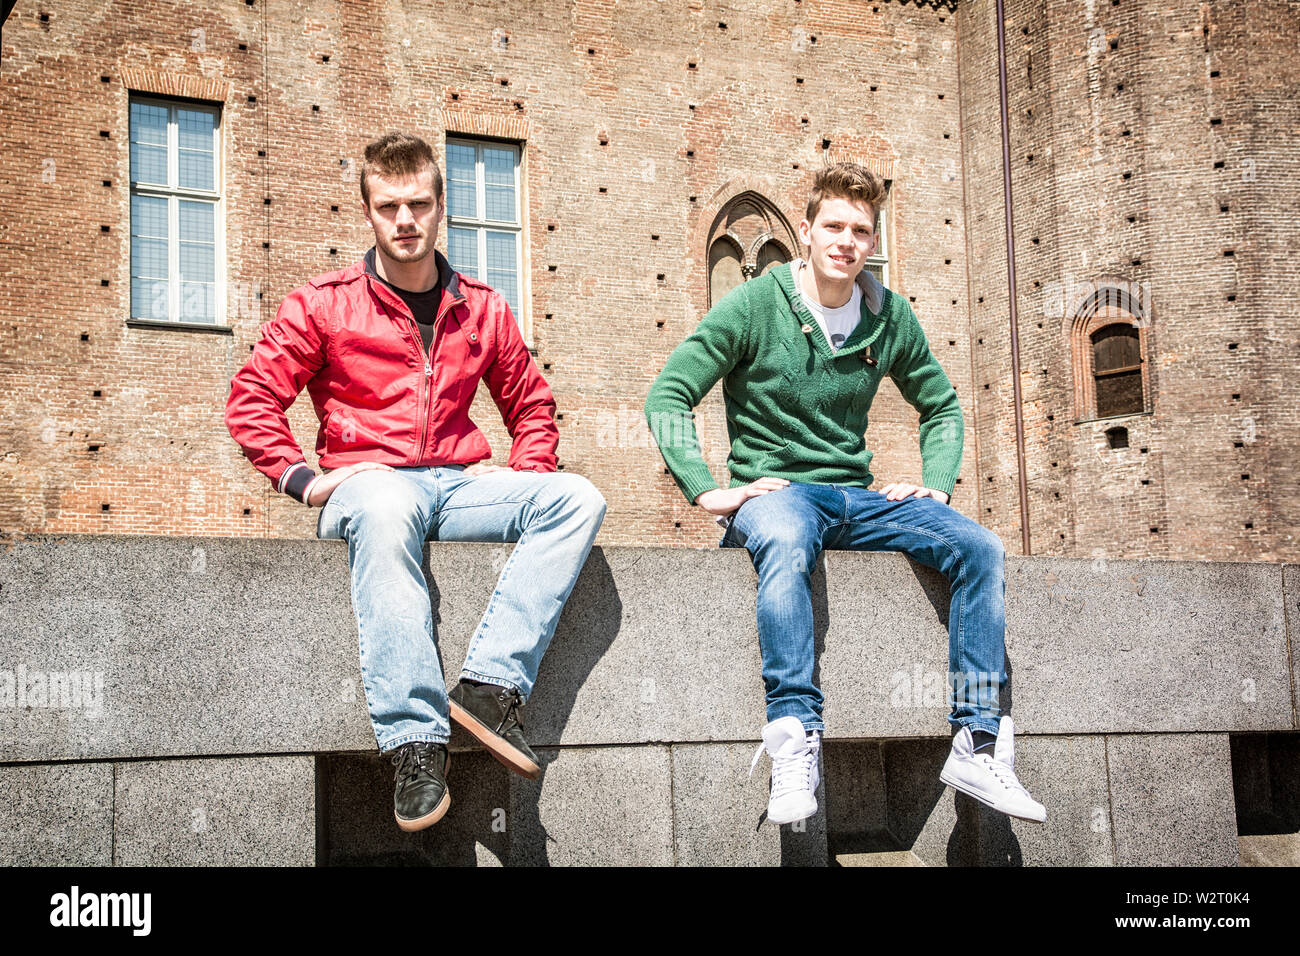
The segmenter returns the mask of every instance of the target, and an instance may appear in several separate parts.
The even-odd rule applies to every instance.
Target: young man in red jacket
[[[350,268],[317,277],[288,295],[233,381],[225,415],[228,428],[249,459],[280,491],[321,510],[316,535],[347,540],[363,681],[377,744],[396,764],[395,818],[404,831],[424,829],[442,817],[451,803],[445,777],[450,718],[454,718],[508,768],[534,779],[540,764],[523,737],[522,706],[532,690],[538,667],[603,518],[606,502],[586,478],[557,472],[555,403],[502,296],[477,280],[456,272],[434,247],[444,208],[443,179],[430,146],[414,136],[393,132],[367,146],[361,173],[363,215],[375,233],[375,247]],[[425,540],[517,542],[472,641],[457,685],[448,695],[435,642],[431,606],[421,562]],[[486,384],[514,441],[506,467],[488,463],[492,450],[467,413],[480,381]],[[305,385],[321,422],[316,447],[323,475],[308,467],[287,423],[286,411]]]

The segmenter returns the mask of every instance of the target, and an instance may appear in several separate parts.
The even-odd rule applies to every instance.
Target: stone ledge
[[[0,762],[374,751],[362,690],[344,544],[340,541],[91,536],[20,538],[0,553]],[[1294,693],[1285,613],[1282,565],[1009,557],[1007,579],[1008,696],[1023,734],[1262,732],[1294,728]],[[539,746],[743,741],[756,738],[764,719],[754,610],[755,574],[744,551],[621,548],[593,549],[545,660],[529,710],[530,738]],[[813,578],[818,641],[829,740],[947,736],[940,686],[947,662],[947,585],[940,575],[895,554],[832,552]],[[427,548],[426,567],[445,668],[455,673],[489,597],[507,545],[436,543]],[[57,708],[32,696],[68,675],[91,675],[62,689],[90,692]]]

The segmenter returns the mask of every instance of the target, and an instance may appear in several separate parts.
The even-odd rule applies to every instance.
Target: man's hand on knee
[[[714,489],[700,494],[694,502],[707,512],[717,515],[727,515],[736,511],[749,498],[760,496],[785,487],[791,483],[787,480],[774,477],[763,477],[749,484],[729,489]]]
[[[900,500],[913,496],[918,498],[931,497],[942,503],[947,504],[949,500],[949,495],[941,491],[905,483],[892,483],[885,486],[880,490],[889,501]]]
[[[305,491],[304,499],[307,504],[314,507],[322,507],[340,484],[348,478],[362,471],[373,470],[395,471],[390,465],[373,462],[363,462],[340,468],[319,476],[310,483]]]

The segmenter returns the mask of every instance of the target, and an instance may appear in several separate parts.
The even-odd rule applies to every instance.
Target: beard
[[[420,261],[428,255],[433,247],[426,233],[415,246],[408,246],[400,244],[396,241],[397,237],[390,239],[382,238],[377,235],[376,240],[382,252],[391,260],[402,263],[411,263]]]

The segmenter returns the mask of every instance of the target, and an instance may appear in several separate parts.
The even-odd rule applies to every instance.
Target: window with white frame
[[[134,97],[130,102],[131,319],[215,325],[223,307],[219,289],[223,269],[219,147],[220,107]]]
[[[448,138],[447,143],[447,204],[449,260],[455,270],[485,282],[504,297],[518,323],[523,327],[522,224],[519,177],[520,147],[509,143]]]
[[[877,214],[876,225],[877,242],[874,254],[867,259],[863,269],[870,271],[887,289],[889,286],[889,238],[887,224],[888,218],[889,192],[886,192],[886,198]],[[890,184],[886,183],[887,191]]]

